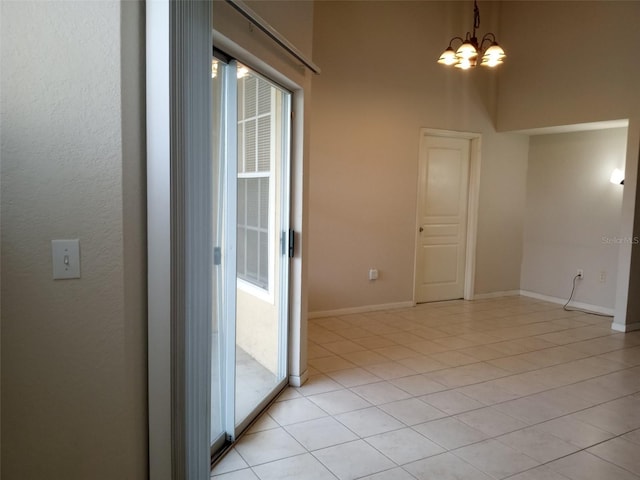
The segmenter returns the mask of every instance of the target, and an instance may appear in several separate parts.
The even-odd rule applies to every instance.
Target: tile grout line
[[[405,464],[398,464],[389,457],[382,451],[368,441],[369,438],[386,433],[407,429],[420,435],[429,441],[442,448],[445,451],[435,455],[430,455],[424,458],[429,458],[446,453],[452,453],[456,458],[460,458],[460,460],[472,466],[463,458],[457,456],[454,452],[463,448],[487,441],[496,441],[509,448],[513,448],[508,445],[501,442],[498,438],[504,435],[529,428],[534,428],[544,423],[563,417],[567,417],[586,410],[599,407],[612,402],[626,398],[637,398],[637,391],[623,395],[614,397],[614,398],[597,402],[576,410],[571,410],[565,413],[534,423],[529,423],[529,421],[523,421],[517,417],[493,408],[493,407],[504,404],[508,402],[533,397],[540,394],[551,392],[565,388],[574,385],[615,374],[633,370],[640,366],[625,362],[624,360],[620,361],[616,359],[602,358],[603,355],[607,355],[616,352],[635,348],[640,346],[640,342],[633,344],[624,344],[619,348],[610,348],[605,346],[606,350],[598,353],[588,353],[577,350],[572,350],[571,345],[579,344],[592,341],[596,343],[600,340],[604,340],[606,344],[606,339],[611,337],[620,338],[618,333],[610,334],[597,335],[589,338],[581,339],[578,341],[569,342],[546,347],[541,349],[534,349],[528,350],[518,353],[505,355],[503,352],[496,350],[496,353],[504,354],[502,356],[490,359],[482,360],[470,354],[463,352],[463,350],[470,349],[476,347],[485,347],[490,348],[491,345],[502,343],[516,342],[520,340],[531,339],[537,339],[553,343],[540,337],[544,335],[558,333],[568,333],[572,331],[576,332],[582,329],[598,329],[602,327],[596,322],[590,323],[585,321],[585,324],[580,326],[563,328],[544,333],[532,335],[523,335],[508,339],[499,339],[494,342],[490,343],[475,342],[475,344],[469,346],[454,348],[447,348],[447,345],[440,344],[437,342],[433,342],[446,348],[442,353],[454,352],[463,353],[477,359],[477,361],[471,363],[452,366],[447,366],[444,368],[432,370],[421,373],[399,362],[399,360],[403,360],[405,358],[398,358],[394,359],[383,353],[378,352],[375,350],[382,350],[386,348],[393,348],[397,347],[408,348],[406,343],[399,343],[393,340],[387,339],[394,342],[396,344],[385,347],[369,348],[363,347],[363,350],[359,350],[357,351],[376,353],[387,358],[385,362],[384,362],[367,365],[354,364],[342,355],[355,352],[345,352],[339,354],[325,348],[325,350],[331,352],[331,355],[320,357],[316,357],[320,359],[323,358],[335,357],[340,359],[343,361],[351,363],[353,366],[347,368],[327,371],[325,370],[320,370],[312,376],[321,376],[336,383],[337,388],[328,390],[321,390],[306,394],[300,391],[302,389],[293,389],[298,392],[299,397],[283,400],[276,400],[277,403],[284,402],[298,398],[307,400],[321,411],[327,415],[319,418],[331,418],[340,424],[345,429],[356,437],[356,440],[351,440],[347,442],[343,442],[314,450],[310,450],[299,442],[287,429],[287,425],[282,425],[272,417],[271,417],[279,427],[275,427],[281,429],[301,447],[304,451],[304,453],[289,456],[269,462],[264,462],[263,464],[271,463],[277,461],[302,455],[309,454],[325,468],[330,471],[333,476],[337,478],[337,476],[313,453],[324,448],[329,448],[341,445],[349,442],[362,441],[367,445],[374,450],[384,458],[389,460],[392,464],[397,466],[378,472],[378,473],[391,470],[395,468],[401,468],[403,471],[409,473],[402,467],[414,462],[409,462]],[[539,386],[548,387],[542,390],[524,395],[518,394],[507,389],[504,389],[505,392],[517,396],[516,398],[488,404],[473,397],[467,395],[463,392],[458,390],[468,387],[491,382],[497,380],[513,378],[532,372],[538,372],[550,368],[574,364],[576,362],[582,361],[588,359],[595,359],[604,361],[606,363],[610,363],[614,366],[618,366],[623,368],[617,368],[614,370],[606,372],[593,376],[588,377],[578,380],[574,380],[569,383],[564,383],[553,386],[549,386],[549,384],[542,384]],[[415,429],[416,426],[444,419],[454,419],[475,429],[472,425],[467,424],[461,419],[455,418],[459,415],[470,412],[481,410],[486,408],[490,408],[501,414],[523,423],[525,426],[512,431],[492,436],[487,434],[483,431],[479,430],[483,435],[487,435],[487,438],[474,442],[450,449],[441,444]],[[531,325],[543,324],[547,323],[551,324],[558,321],[565,320],[569,321],[573,319],[574,321],[579,322],[579,318],[581,314],[563,317],[554,318],[550,320],[544,320],[542,319],[531,322],[521,323],[519,322],[511,327],[497,327],[486,330],[480,330],[469,327],[468,331],[463,331],[460,333],[450,333],[445,331],[439,330],[437,325],[429,325],[427,321],[420,321],[414,317],[415,318],[407,318],[406,316],[402,316],[403,311],[395,312],[385,314],[383,319],[379,319],[384,316],[379,312],[375,312],[372,314],[358,314],[359,319],[358,324],[350,322],[346,319],[342,320],[348,324],[348,327],[341,327],[339,328],[325,327],[318,324],[323,323],[330,323],[328,322],[316,322],[313,320],[310,321],[310,326],[313,326],[314,323],[320,327],[337,336],[344,340],[338,340],[335,342],[342,341],[350,342],[361,346],[357,341],[359,338],[376,338],[378,337],[388,339],[384,335],[392,335],[392,333],[382,334],[375,333],[365,328],[362,323],[368,319],[371,321],[380,322],[384,325],[390,326],[391,321],[390,321],[389,317],[395,317],[401,319],[404,325],[411,324],[416,325],[414,328],[402,329],[394,333],[400,333],[411,334],[411,330],[416,330],[421,327],[436,330],[442,333],[444,336],[436,339],[420,337],[424,339],[419,341],[430,341],[447,338],[452,339],[459,337],[474,335],[485,335],[489,337],[493,336],[489,332],[497,330],[509,329],[526,328]],[[390,404],[403,400],[402,399],[398,400],[387,401],[379,404],[373,403],[362,395],[353,389],[361,386],[379,384],[391,385],[410,396],[406,400],[416,399],[422,402],[426,405],[442,413],[443,417],[436,418],[416,424],[408,424],[391,413],[387,412],[379,407]],[[377,434],[366,436],[361,436],[337,418],[338,415],[344,413],[348,413],[360,410],[367,409],[368,408],[374,408],[390,416],[399,422],[402,426],[398,428],[394,428]],[[558,362],[552,365],[540,366],[536,364],[537,368],[531,370],[517,371],[513,371],[505,369],[491,363],[490,362],[494,360],[508,359],[517,357],[528,353],[543,352],[548,349],[559,348],[566,348],[576,354],[585,355],[583,357],[564,362]],[[439,382],[427,376],[428,374],[438,372],[443,372],[447,370],[452,370],[468,366],[474,365],[489,366],[496,371],[501,371],[505,373],[505,375],[493,377],[467,384],[464,384],[456,386],[450,386]],[[329,413],[326,409],[315,403],[311,397],[327,393],[331,393],[333,392],[347,392],[352,394],[371,404],[371,405],[356,409],[338,413],[334,415]],[[442,393],[446,392],[454,392],[464,396],[475,402],[483,405],[478,407],[452,414],[442,411],[434,405],[432,405],[427,401],[420,398],[431,394]],[[539,465],[523,471],[525,472],[543,465],[547,465],[552,462],[572,455],[577,453],[584,452],[593,455],[601,460],[631,473],[634,473],[621,466],[602,458],[595,454],[592,454],[586,450],[610,441],[616,439],[636,430],[638,429],[633,429],[617,435],[612,432],[608,432],[602,428],[577,418],[577,421],[601,430],[613,436],[605,440],[598,441],[592,445],[581,447],[570,442],[566,441],[550,432],[545,432],[548,434],[578,449],[574,452],[557,458],[546,462],[540,462],[532,457],[530,457],[525,453],[515,449],[518,453],[540,464]],[[444,389],[433,392],[415,394],[402,387],[394,383],[394,380],[411,377],[415,376],[420,376],[431,382],[441,385]],[[379,379],[378,380],[350,386],[348,386],[331,377],[331,373],[351,369],[359,369]],[[383,363],[392,363],[397,365],[401,365],[408,370],[412,370],[414,373],[405,375],[401,375],[397,377],[381,378],[366,368],[369,366],[379,365]],[[549,312],[554,310],[550,308],[541,308],[538,310],[531,311],[524,313],[507,313],[506,315],[494,317],[490,315],[491,311],[496,308],[495,304],[491,305],[492,302],[488,299],[483,303],[488,307],[483,310],[476,311],[475,313],[484,312],[489,315],[486,320],[490,321],[491,319],[498,320],[497,322],[491,322],[494,324],[503,324],[511,316],[518,317],[523,316],[544,315],[544,312]],[[446,316],[455,317],[466,316],[463,320],[455,323],[452,325],[458,325],[462,327],[470,323],[475,324],[481,323],[485,321],[484,318],[473,321],[466,317],[467,316],[473,316],[474,311],[468,311],[464,312],[444,312]],[[345,330],[348,328],[360,328],[371,333],[368,337],[349,338],[336,333],[336,330]],[[512,308],[511,309],[515,310],[519,307],[515,303],[522,304],[522,309],[526,305],[531,305],[524,302],[510,302],[514,305],[506,307],[506,309]],[[437,362],[437,359],[430,357],[429,354],[422,354],[415,349],[416,355],[424,356]],[[322,344],[313,341],[313,335],[310,331],[309,340],[320,347],[324,348]],[[331,317],[332,319],[341,320],[345,317],[351,317],[354,315],[346,315],[344,316]],[[579,397],[570,392],[565,393],[570,397],[579,398]],[[248,463],[240,453],[236,450],[242,460],[248,465]],[[259,477],[253,469],[254,465],[247,467],[257,476]],[[311,419],[293,423],[292,425],[303,423],[306,421],[311,421]],[[414,310],[407,309],[406,312],[419,313]],[[506,478],[510,478],[523,472],[518,472],[520,473],[513,474]],[[324,342],[324,344],[331,343],[335,343],[333,342]],[[540,304],[540,302],[536,302],[533,304]],[[254,466],[263,465],[261,463]],[[415,357],[406,357],[410,359]],[[312,361],[309,361],[311,367]],[[270,430],[268,428],[262,431]],[[447,307],[438,307],[441,308],[449,308]],[[598,348],[597,344],[594,348]],[[361,479],[365,477],[357,477]],[[416,333],[415,335],[419,337]],[[259,431],[254,433],[259,433]]]

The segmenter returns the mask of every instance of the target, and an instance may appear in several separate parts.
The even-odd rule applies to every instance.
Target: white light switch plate
[[[52,252],[53,274],[53,279],[67,279],[80,278],[80,266],[79,239],[71,239],[69,240],[52,240]]]

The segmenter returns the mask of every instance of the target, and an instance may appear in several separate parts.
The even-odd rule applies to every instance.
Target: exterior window
[[[273,168],[276,152],[276,89],[268,82],[248,71],[238,79],[238,219],[237,228],[237,277],[266,291],[270,291],[270,271],[273,267],[272,249],[269,244],[271,236],[269,232],[273,227]]]

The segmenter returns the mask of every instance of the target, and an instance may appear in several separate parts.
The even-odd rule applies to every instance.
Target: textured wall
[[[569,298],[573,278],[578,268],[584,269],[584,279],[578,282],[574,297],[575,301],[606,308],[614,308],[618,263],[623,186],[610,184],[609,177],[614,168],[623,168],[626,151],[627,128],[536,136],[531,137],[528,169],[522,283],[523,290],[565,299]],[[600,278],[601,272],[605,272],[604,282]]]
[[[626,60],[635,56],[640,42],[640,31],[637,27],[637,20],[640,16],[640,2],[629,1],[601,1],[579,2],[561,1],[534,1],[504,2],[501,14],[501,38],[509,56],[505,63],[498,98],[498,129],[509,130],[543,127],[628,118],[640,108],[640,97],[637,86],[640,82],[640,65]],[[586,31],[597,32],[598,41],[592,42],[588,48],[584,48],[584,35]]]
[[[139,89],[140,67],[141,10],[135,2],[122,7],[118,2],[3,2],[1,7],[2,37],[2,186],[2,475],[8,479],[62,478],[69,479],[145,478],[146,474],[146,406],[144,264],[143,170]],[[82,279],[52,281],[50,241],[57,238],[80,238]],[[126,55],[121,57],[121,38],[128,42]],[[124,73],[122,61],[129,66]]]
[[[496,79],[502,72],[479,69],[467,72],[447,69],[435,62],[451,37],[469,27],[473,10],[470,2],[346,1],[342,2],[317,2],[314,14],[314,57],[323,70],[322,75],[314,78],[310,187],[310,311],[319,311],[411,301],[413,297],[419,134],[422,127],[482,133],[482,157],[478,222],[476,294],[519,289],[526,166],[528,138],[521,135],[496,133],[493,125]],[[482,2],[483,31],[496,30],[499,9],[496,3]],[[378,267],[381,276],[374,283],[367,280],[368,267]]]
[[[636,26],[640,13],[640,2],[609,1],[576,2],[570,1],[524,1],[520,2],[504,2],[501,11],[501,36],[510,56],[504,67],[497,104],[497,122],[500,131],[555,126],[607,120],[629,119],[625,168],[627,178],[623,194],[620,236],[631,238],[640,235],[640,201],[637,190],[638,157],[640,144],[640,94],[637,87],[640,82],[640,64],[627,60],[636,56],[637,46],[640,42],[640,31]],[[621,246],[619,255],[616,300],[616,328],[621,329],[625,323],[640,328],[640,297],[628,293],[640,290],[640,248],[626,244]],[[598,40],[584,49],[583,32],[597,32]]]

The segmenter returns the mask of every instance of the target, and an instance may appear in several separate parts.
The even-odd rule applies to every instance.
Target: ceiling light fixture
[[[438,63],[466,70],[476,66],[478,57],[481,56],[481,66],[495,67],[501,64],[506,56],[504,51],[498,44],[494,34],[490,32],[484,35],[479,43],[476,34],[476,30],[480,25],[480,13],[476,0],[474,0],[474,21],[472,33],[467,32],[465,38],[457,37],[453,37],[450,41],[448,46],[438,59]],[[457,39],[462,43],[455,51],[453,48],[453,44]],[[488,48],[484,50],[485,43],[489,44]]]

